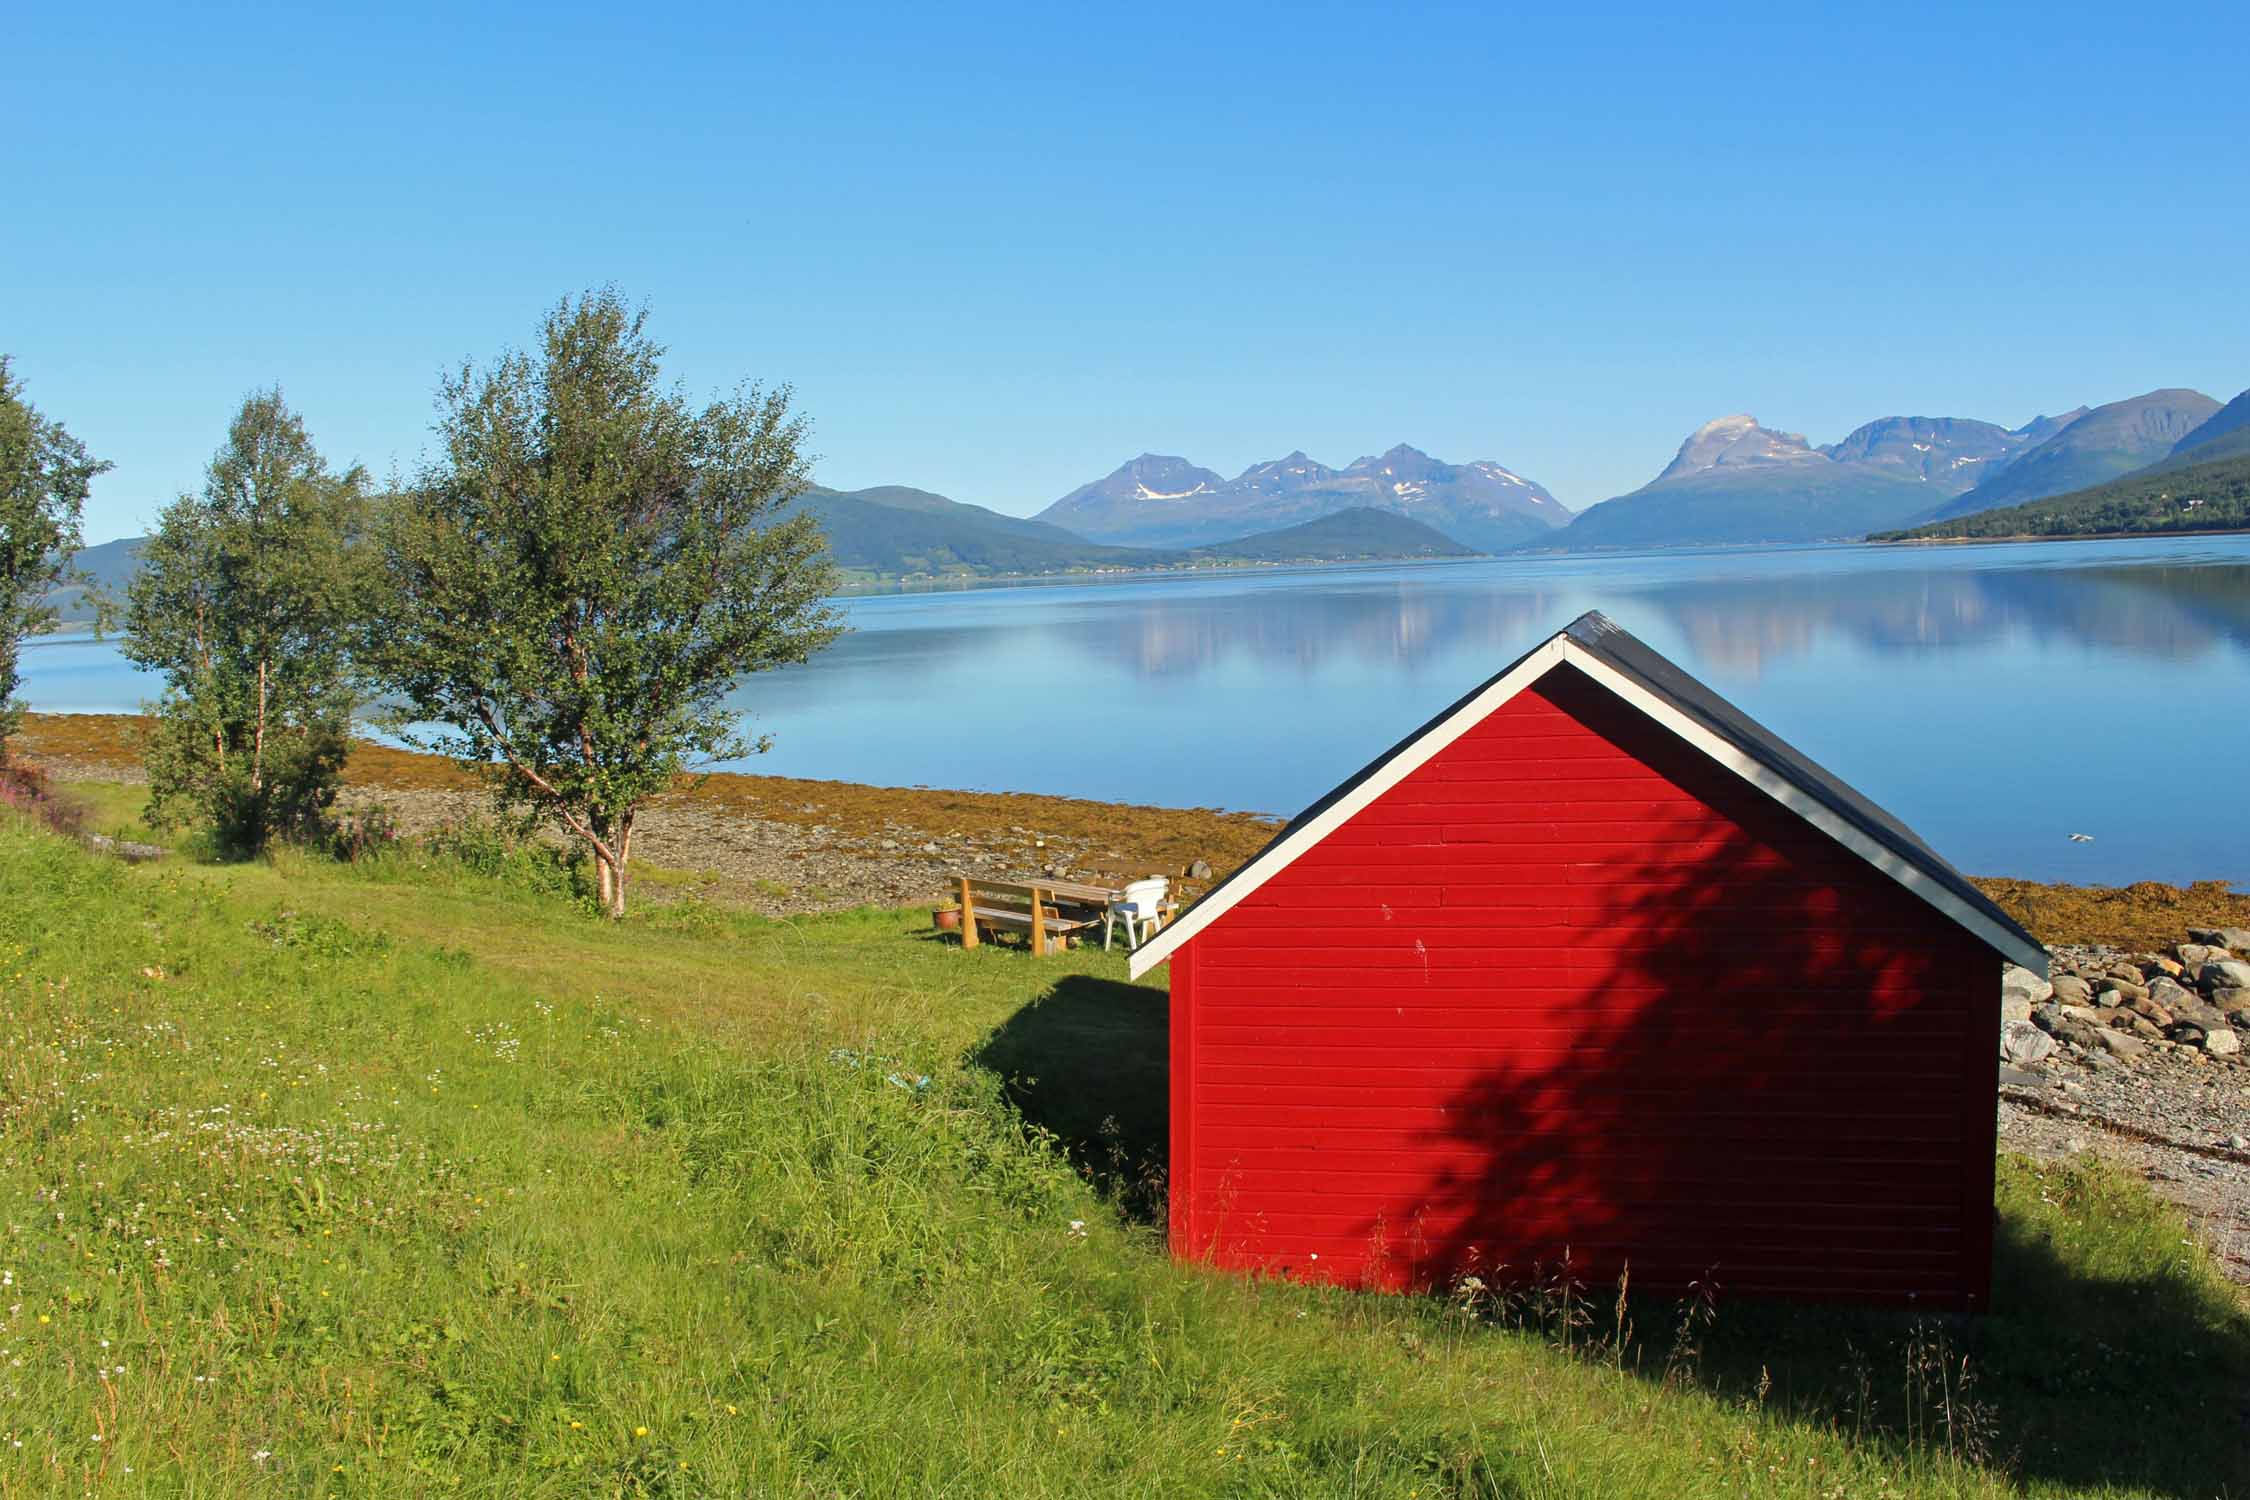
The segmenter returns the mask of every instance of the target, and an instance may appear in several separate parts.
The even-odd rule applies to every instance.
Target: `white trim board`
[[[1730,742],[1580,646],[1565,631],[1549,639],[1504,674],[1395,753],[1331,805],[1266,849],[1130,956],[1129,974],[1139,979],[1215,920],[1558,665],[1568,663],[1718,764],[1735,773],[2011,961],[2042,974],[2047,970],[2046,951],[1993,921],[1926,873]]]

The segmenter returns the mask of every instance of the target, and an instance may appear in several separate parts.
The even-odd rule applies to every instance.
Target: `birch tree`
[[[365,593],[356,576],[355,539],[364,529],[365,477],[361,469],[335,474],[314,446],[301,420],[275,389],[246,397],[209,467],[200,494],[183,496],[164,511],[128,593],[124,653],[166,681],[147,751],[152,813],[165,824],[207,819],[231,852],[254,853],[278,834],[309,831],[333,800],[340,782],[353,702],[350,642]]]
[[[84,445],[26,401],[6,355],[0,355],[0,761],[22,712],[14,696],[20,681],[20,648],[24,638],[49,628],[57,617],[47,598],[52,589],[74,578],[71,559],[82,543],[81,518],[92,480],[111,466],[89,457]]]
[[[385,580],[369,643],[403,732],[487,777],[501,802],[541,813],[589,851],[603,910],[624,913],[635,820],[646,801],[695,764],[762,751],[722,700],[742,675],[803,661],[838,635],[837,616],[825,601],[836,580],[815,522],[786,508],[807,481],[804,420],[790,413],[790,391],[749,388],[697,408],[660,381],[661,348],[645,334],[645,315],[608,289],[561,302],[544,320],[535,351],[507,354],[482,371],[466,365],[440,391],[440,457],[387,509],[381,533]]]

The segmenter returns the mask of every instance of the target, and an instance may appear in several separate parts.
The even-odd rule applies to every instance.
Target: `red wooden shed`
[[[1587,614],[1469,694],[1314,805],[1132,958],[1134,976],[1170,960],[1171,1239],[1177,1255],[1295,1277],[1402,1289],[1473,1273],[1490,1281],[1569,1271],[1598,1286],[1629,1264],[1633,1286],[1660,1290],[1713,1281],[1727,1293],[1984,1308],[1990,1291],[1999,959],[2045,972],[2045,949],[1905,827],[1600,614]]]

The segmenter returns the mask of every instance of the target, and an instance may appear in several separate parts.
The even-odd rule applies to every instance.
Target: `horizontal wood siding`
[[[1630,1263],[1634,1285],[1660,1289],[1709,1278],[1725,1293],[1983,1303],[1989,1268],[1994,958],[1972,938],[1810,826],[1566,667],[1496,712],[1219,918],[1174,959],[1174,1246],[1225,1264],[1356,1284],[1418,1287],[1462,1274],[1549,1275],[1567,1256],[1572,1273],[1598,1285]]]

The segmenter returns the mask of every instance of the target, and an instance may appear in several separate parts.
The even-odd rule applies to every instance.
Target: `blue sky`
[[[1406,440],[1449,459],[1496,458],[1580,507],[1648,480],[1693,425],[1737,409],[1824,442],[1879,414],[1973,415],[2006,422],[2172,384],[2230,397],[2250,383],[2249,7],[1788,8],[1328,6],[585,8],[199,8],[125,5],[22,9],[0,51],[10,142],[1,171],[0,339],[35,401],[116,462],[88,513],[91,539],[138,531],[168,497],[192,485],[244,392],[278,380],[330,455],[386,471],[423,453],[440,372],[523,340],[559,295],[607,281],[648,302],[675,375],[700,394],[749,378],[794,383],[829,484],[911,483],[1021,514],[1142,450],[1181,453],[1226,473],[1299,446],[1334,464]]]

